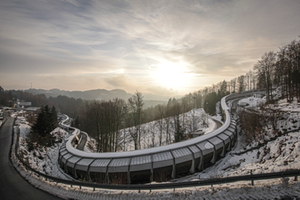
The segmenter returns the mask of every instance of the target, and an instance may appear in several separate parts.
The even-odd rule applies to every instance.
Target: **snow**
[[[232,151],[227,153],[224,158],[220,160],[214,165],[202,171],[189,176],[173,180],[175,182],[182,182],[209,178],[224,177],[253,174],[284,171],[291,169],[299,169],[300,165],[300,130],[296,131],[300,126],[300,115],[299,111],[300,105],[295,101],[289,103],[284,99],[275,104],[267,105],[267,108],[279,111],[285,112],[284,118],[277,122],[277,128],[292,131],[273,139],[267,133],[264,139],[266,144],[258,148],[259,142],[253,142],[248,146],[244,146],[243,141],[243,135],[239,136],[236,146]],[[86,188],[70,187],[66,185],[46,181],[27,171],[13,158],[13,163],[15,167],[29,182],[35,186],[65,199],[153,199],[252,199],[282,199],[286,197],[293,199],[300,196],[300,182],[294,181],[293,176],[289,179],[275,179],[259,181],[255,181],[253,186],[248,181],[210,186],[187,188],[172,190],[174,189],[156,190],[151,192],[147,191],[122,191],[99,189]],[[46,159],[38,161],[34,158],[34,153],[27,155],[32,165],[47,173],[51,173],[49,169],[57,167],[57,159],[54,152],[57,154],[59,145],[49,149],[43,149],[39,154]],[[17,125],[20,129],[20,134],[23,137],[27,135],[30,126],[20,116]],[[248,103],[250,108],[257,108],[265,99],[251,97],[240,101]],[[86,147],[85,151],[89,152],[94,148],[95,143],[92,139],[88,138],[91,148]],[[58,170],[51,174],[59,177],[65,175]],[[214,148],[210,143],[206,143],[207,147]],[[41,167],[45,164],[50,165],[45,168]],[[273,130],[265,128],[268,133]],[[21,141],[22,147],[27,146]],[[46,161],[48,157],[53,158]],[[46,153],[51,150],[53,153]],[[55,133],[61,132],[57,130]],[[34,164],[38,162],[41,164]],[[149,123],[148,127],[151,127]]]
[[[287,100],[288,99],[281,99],[283,100],[279,100],[277,104],[272,104],[267,107],[278,111],[290,112],[299,113],[300,111],[300,102],[299,104],[295,98],[292,102],[288,103]]]
[[[214,121],[210,119],[209,117],[202,108],[194,109],[186,113],[180,115],[180,119],[184,119],[183,129],[185,130],[185,134],[192,133],[196,130],[202,130],[206,134],[215,130],[216,129],[216,125]],[[141,145],[141,149],[147,149],[151,147],[159,147],[159,138],[160,132],[157,120],[145,124],[141,125],[142,134],[141,139],[142,144]],[[166,130],[163,130],[162,135],[162,146],[170,143],[173,143],[174,139],[174,120],[170,117],[170,122],[169,132],[171,136],[171,141],[167,141],[167,135]],[[131,140],[129,131],[135,127],[131,127],[126,129],[125,128],[125,132],[126,142],[125,151],[130,151],[134,150],[134,142]],[[163,127],[166,127],[166,122],[164,119],[163,123]],[[123,137],[124,129],[119,132],[121,132]],[[154,135],[154,145],[152,141]],[[122,144],[123,140],[119,143]],[[206,121],[204,118],[208,118]],[[193,120],[194,122],[194,128],[193,125]]]
[[[58,154],[59,148],[64,140],[68,137],[68,133],[62,129],[57,128],[50,133],[56,137],[56,143],[51,147],[40,147],[31,151],[28,151],[27,141],[26,140],[27,136],[30,131],[31,127],[26,120],[25,115],[26,117],[26,112],[22,111],[23,112],[15,113],[16,119],[15,126],[15,130],[19,131],[20,135],[19,142],[19,147],[18,152],[25,162],[34,169],[48,175],[64,179],[70,179],[70,177],[62,172],[60,168],[57,163],[58,158]]]
[[[243,181],[243,182],[232,183],[217,185],[186,188],[178,189],[172,189],[152,190],[152,192],[146,191],[125,191],[102,189],[96,189],[84,187],[80,189],[78,186],[71,187],[67,185],[53,182],[46,181],[44,178],[36,176],[35,174],[28,171],[19,163],[12,154],[12,161],[14,166],[27,181],[36,187],[64,199],[87,199],[85,200],[94,199],[123,199],[127,200],[132,199],[170,199],[174,200],[185,199],[262,199],[282,199],[285,197],[293,197],[290,199],[293,199],[300,196],[300,182],[294,181],[293,177],[284,179],[276,179],[260,181],[255,181],[253,187],[250,182]],[[297,139],[299,132],[295,133],[290,133],[288,137],[286,137],[290,146],[286,147],[286,150],[297,143],[297,148],[293,151],[295,156],[299,154],[299,138]],[[209,169],[206,169],[206,174],[210,174],[207,178],[222,177],[222,173],[215,171],[213,174],[213,169],[219,168],[214,166]],[[239,157],[229,161],[235,165],[240,162]],[[225,161],[218,162],[216,166],[224,166]],[[257,165],[252,167],[248,169],[256,169]],[[198,178],[193,177],[195,181],[200,178],[200,173]],[[228,172],[233,171],[232,169],[228,168]],[[262,169],[263,165],[259,167]],[[206,176],[202,176],[201,179],[205,177]]]
[[[246,105],[247,108],[256,107],[258,107],[264,105],[266,103],[266,99],[262,98],[254,97],[253,96],[251,97],[245,98],[238,101],[238,105]]]
[[[200,133],[205,134],[209,133],[213,131],[217,128],[216,124],[212,118],[216,120],[220,121],[221,118],[208,116],[202,108],[198,109],[195,109],[181,115],[180,118],[184,117],[185,121],[185,133],[196,134],[196,135]],[[157,121],[153,121],[142,125],[141,127],[142,133],[141,141],[142,145],[141,144],[141,149],[147,149],[153,147],[159,147],[159,138],[160,132]],[[119,144],[122,149],[119,151],[134,151],[134,143],[131,138],[129,133],[130,129],[134,129],[134,126],[129,128],[123,129],[120,130],[120,137]],[[88,139],[84,149],[85,152],[96,152],[96,141],[93,139],[88,137]],[[170,124],[169,131],[171,136],[171,140],[174,141],[174,128],[173,119],[170,118]],[[166,130],[163,130],[162,137],[162,146],[166,145],[168,144],[167,139]],[[126,144],[124,149],[124,131],[125,133],[125,138]],[[166,127],[166,121],[163,121],[163,126]],[[154,136],[154,144],[153,146],[152,139]],[[195,123],[195,125],[193,129],[193,119]]]
[[[278,138],[274,141],[269,142],[266,146],[260,148],[240,155],[235,154],[239,152],[237,149],[227,154],[224,158],[220,160],[213,166],[191,176],[185,179],[181,179],[180,181],[188,181],[198,179],[208,178],[227,177],[243,175],[249,175],[251,171],[255,174],[267,173],[284,171],[290,169],[299,169],[300,163],[300,132],[295,132]]]
[[[223,131],[229,126],[230,120],[228,111],[225,112],[227,116],[226,121],[220,128],[199,137],[198,137],[180,142],[167,145],[163,146],[158,146],[151,148],[146,148],[145,144],[149,141],[146,139],[147,135],[142,135],[141,141],[143,142],[142,146],[143,148],[139,150],[134,150],[133,145],[133,141],[126,141],[126,149],[131,151],[120,152],[116,152],[94,153],[92,154],[88,152],[76,149],[72,146],[70,138],[74,136],[70,136],[66,144],[66,148],[69,152],[73,154],[81,157],[94,158],[102,158],[125,157],[131,157],[135,156],[148,155],[152,153],[162,152],[163,151],[167,151],[171,149],[175,149],[183,147],[203,141],[213,137],[219,134]],[[152,133],[146,130],[151,130],[155,129],[154,133],[157,135],[159,134],[158,129],[154,124],[156,122],[151,122],[142,125],[141,130]],[[187,128],[192,126],[190,126],[191,122],[186,119],[192,120],[193,110],[188,113],[182,115],[179,117],[185,117],[186,123],[185,129],[189,129]],[[194,116],[198,116],[200,120],[200,116],[204,113],[203,109],[197,109],[194,114]],[[213,125],[213,128],[208,129],[208,131],[215,129],[215,122],[208,120],[210,125]],[[129,132],[130,128],[126,128],[125,131],[126,139],[129,139]],[[199,127],[201,123],[198,123],[197,127]],[[151,134],[147,136],[149,137],[153,135]],[[227,110],[229,108],[226,106]],[[120,143],[122,144],[122,139]],[[122,129],[120,132],[122,133]]]
[[[279,100],[277,104],[269,104],[264,108],[272,109],[276,108],[278,110],[287,112],[282,118],[277,121],[277,128],[285,135],[279,136],[277,135],[274,140],[273,129],[267,126],[263,130],[265,131],[264,138],[260,141],[254,141],[246,147],[243,143],[243,135],[238,138],[238,142],[234,150],[226,154],[224,158],[218,161],[214,166],[210,167],[199,173],[175,181],[188,181],[197,179],[235,176],[244,175],[248,175],[252,172],[254,174],[285,171],[291,169],[299,169],[300,165],[300,134],[299,130],[300,126],[300,113],[297,112],[299,105],[295,100],[288,104],[285,98],[284,100]],[[245,102],[249,104],[249,107],[257,109],[265,101],[264,98],[250,97],[248,98],[242,99],[238,102]],[[266,144],[259,148],[258,149],[258,144]],[[285,131],[289,130],[289,132]]]

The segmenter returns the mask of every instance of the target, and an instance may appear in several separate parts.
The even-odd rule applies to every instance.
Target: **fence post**
[[[137,193],[140,193],[140,183],[139,186],[139,192]]]
[[[251,179],[251,185],[254,185],[254,181],[255,180]],[[251,169],[251,171],[251,177],[253,174]]]
[[[295,174],[294,181],[298,181],[298,176],[296,175]]]

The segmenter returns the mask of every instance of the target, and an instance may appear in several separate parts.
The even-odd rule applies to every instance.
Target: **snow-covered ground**
[[[31,128],[30,124],[26,120],[26,112],[20,111],[19,113],[15,113],[14,115],[16,118],[15,127],[15,132],[19,131],[20,135],[18,152],[21,158],[30,166],[34,169],[48,175],[64,179],[73,179],[68,176],[64,174],[60,168],[57,163],[58,157],[58,152],[59,148],[64,140],[68,138],[68,133],[61,128],[57,128],[50,133],[56,137],[56,143],[51,147],[40,147],[31,151],[28,151],[27,143],[26,138]]]
[[[244,106],[248,108],[258,107],[264,105],[266,103],[266,99],[264,98],[260,98],[252,96],[253,97],[250,97],[239,100],[238,105]]]
[[[262,130],[264,133],[262,138],[258,141],[254,141],[247,146],[243,143],[245,135],[240,131],[240,135],[238,138],[238,142],[234,150],[228,153],[224,158],[220,160],[213,166],[201,172],[179,180],[177,181],[188,181],[196,179],[234,176],[243,175],[248,175],[251,173],[256,174],[283,171],[293,169],[300,169],[300,112],[298,112],[300,104],[295,100],[289,104],[286,99],[278,100],[278,103],[265,105],[265,98],[251,97],[239,100],[238,104],[243,106],[243,102],[248,104],[245,108],[251,108],[260,112],[259,107],[264,106],[264,110],[260,113],[266,113],[272,110],[285,112],[277,118],[275,122],[275,128],[281,134],[274,134],[274,128],[268,124]],[[277,93],[281,91],[276,91]]]
[[[266,108],[284,112],[285,114],[277,123],[277,128],[286,133],[280,136],[278,134],[275,139],[270,137],[271,134],[266,134],[263,143],[255,142],[246,147],[243,143],[244,135],[240,135],[236,146],[232,151],[227,153],[224,158],[220,160],[214,165],[202,171],[189,176],[178,179],[172,180],[178,182],[220,177],[226,177],[242,175],[247,175],[251,173],[256,174],[283,171],[293,169],[300,169],[300,131],[291,131],[300,128],[300,115],[298,110],[300,107],[296,101],[289,103],[285,100],[280,100],[277,104],[265,106]],[[170,190],[145,191],[140,192],[134,191],[93,190],[92,188],[86,188],[80,189],[76,187],[71,188],[62,184],[57,184],[45,181],[31,175],[19,166],[15,166],[20,170],[28,180],[43,189],[66,199],[70,198],[77,199],[299,199],[300,195],[300,182],[294,181],[293,177],[286,179],[275,179],[260,181],[255,181],[254,186],[247,182],[241,182],[210,186],[189,188]],[[250,104],[247,106],[258,110],[258,106],[264,104],[263,99],[251,97],[240,101]],[[25,135],[28,128],[23,120],[20,130],[25,131],[20,135]],[[145,129],[154,127],[153,121],[145,125]],[[186,121],[191,120],[192,113],[186,115]],[[263,130],[267,132],[273,131],[268,126]],[[46,163],[51,165],[52,161]],[[36,162],[35,159],[32,163]],[[157,128],[157,134],[159,133]]]
[[[212,178],[227,177],[243,175],[250,175],[251,173],[256,174],[276,172],[284,171],[292,169],[299,169],[300,165],[300,132],[298,131],[279,137],[275,140],[268,143],[263,147],[242,153],[241,152],[240,146],[235,149],[227,154],[224,158],[220,160],[214,165],[200,172],[187,177],[176,180],[174,181],[187,181],[203,179]]]
[[[181,123],[186,134],[193,133],[193,131],[200,130],[204,134],[206,134],[213,131],[217,128],[216,124],[212,118],[217,119],[215,120],[220,120],[220,117],[211,117],[205,113],[202,107],[198,109],[194,109],[186,113],[180,115],[181,122],[183,122],[183,118],[185,123]],[[158,121],[153,121],[148,123],[142,124],[140,129],[141,131],[141,149],[146,149],[148,148],[160,146],[159,138],[160,134],[159,124]],[[134,142],[130,136],[130,132],[135,130],[134,126],[129,128],[123,129],[120,130],[120,135],[119,142],[121,149],[120,151],[130,151],[134,150]],[[162,120],[162,127],[164,127],[162,131],[162,146],[169,144],[174,143],[174,122],[173,118],[169,118],[169,130],[170,138],[168,142],[166,127],[166,120]],[[96,142],[93,138],[88,138],[88,141],[85,146],[84,151],[89,152],[96,152]],[[124,131],[125,133],[125,145],[124,142]]]
[[[26,140],[27,136],[30,131],[31,127],[26,120],[27,112],[25,111],[18,111],[20,112],[13,113],[11,117],[16,117],[15,128],[17,130],[19,130],[20,136],[19,143],[20,147],[19,147],[18,151],[24,161],[34,169],[43,173],[53,176],[66,179],[70,179],[69,175],[65,175],[57,164],[58,156],[58,151],[63,141],[65,141],[69,137],[69,133],[60,128],[57,128],[50,134],[55,135],[57,141],[54,146],[50,147],[41,147],[32,151],[28,151],[27,141]],[[203,109],[196,109],[189,112],[180,115],[181,120],[183,117],[185,121],[184,127],[187,134],[192,131],[192,119],[195,123],[194,129],[199,131],[199,129],[203,130],[204,134],[208,133],[216,129],[216,123],[206,115]],[[142,139],[142,148],[149,148],[154,136],[155,146],[159,146],[159,129],[156,121],[142,124],[141,130],[143,130]],[[84,151],[89,152],[96,152],[96,141],[88,137],[87,142],[84,148]],[[129,128],[125,129],[126,135],[126,151],[134,150],[134,142],[130,139]],[[170,125],[169,129],[171,138],[174,138],[174,130],[173,119],[170,119]],[[166,145],[166,133],[164,130],[162,141],[162,145]],[[203,117],[205,118],[205,122],[203,124]],[[124,133],[124,129],[119,132]],[[122,145],[123,141],[120,141]]]
[[[183,129],[186,135],[187,134],[191,133],[197,130],[201,130],[205,134],[210,132],[216,129],[216,123],[211,119],[209,117],[202,108],[199,109],[194,109],[186,113],[180,115],[181,123]],[[141,125],[141,149],[145,149],[147,148],[160,146],[159,138],[160,134],[159,124],[158,121],[154,121]],[[162,139],[161,146],[169,144],[174,143],[174,133],[175,131],[174,120],[171,116],[169,119],[169,140],[168,140],[166,128],[166,120],[162,120],[162,127],[164,127],[162,131]],[[130,131],[134,131],[134,127],[130,127],[125,129],[125,136],[126,140],[125,144],[125,148],[123,148],[123,151],[130,151],[134,150],[134,143],[130,136]],[[124,139],[123,133],[124,135],[124,128],[120,131]],[[122,139],[124,141],[120,141],[121,144],[125,141]]]

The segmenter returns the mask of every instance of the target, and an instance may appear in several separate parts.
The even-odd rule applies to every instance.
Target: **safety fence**
[[[144,190],[150,190],[148,191],[154,190],[167,189],[186,188],[191,187],[210,186],[229,183],[236,182],[244,181],[248,181],[254,186],[254,181],[272,179],[282,178],[289,177],[294,177],[294,181],[298,181],[298,177],[300,174],[300,170],[289,170],[281,172],[266,173],[260,174],[254,174],[239,176],[220,178],[206,179],[184,182],[161,183],[151,184],[126,184],[122,185],[102,184],[87,182],[76,181],[72,181],[51,176],[42,173],[33,169],[29,166],[22,160],[18,154],[17,150],[19,146],[19,132],[14,134],[14,137],[17,137],[16,142],[15,148],[14,150],[15,156],[24,167],[29,171],[36,174],[36,176],[45,178],[46,181],[64,184],[71,186],[69,187],[77,186],[81,189],[83,187],[87,187],[95,189],[100,189],[123,190],[135,190],[139,191]]]

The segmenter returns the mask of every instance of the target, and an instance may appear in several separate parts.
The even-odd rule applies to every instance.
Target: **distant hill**
[[[42,89],[29,89],[24,91],[26,92],[34,94],[45,94],[47,98],[51,96],[52,97],[56,97],[60,95],[75,98],[75,99],[79,98],[87,100],[111,100],[115,98],[118,98],[123,99],[127,101],[133,94],[128,93],[125,91],[120,89],[108,90],[103,89],[99,89],[84,91],[68,91],[57,89],[46,90]],[[149,94],[145,94],[143,93],[145,105],[145,107],[148,107],[166,103],[169,97],[165,97],[157,95]]]

